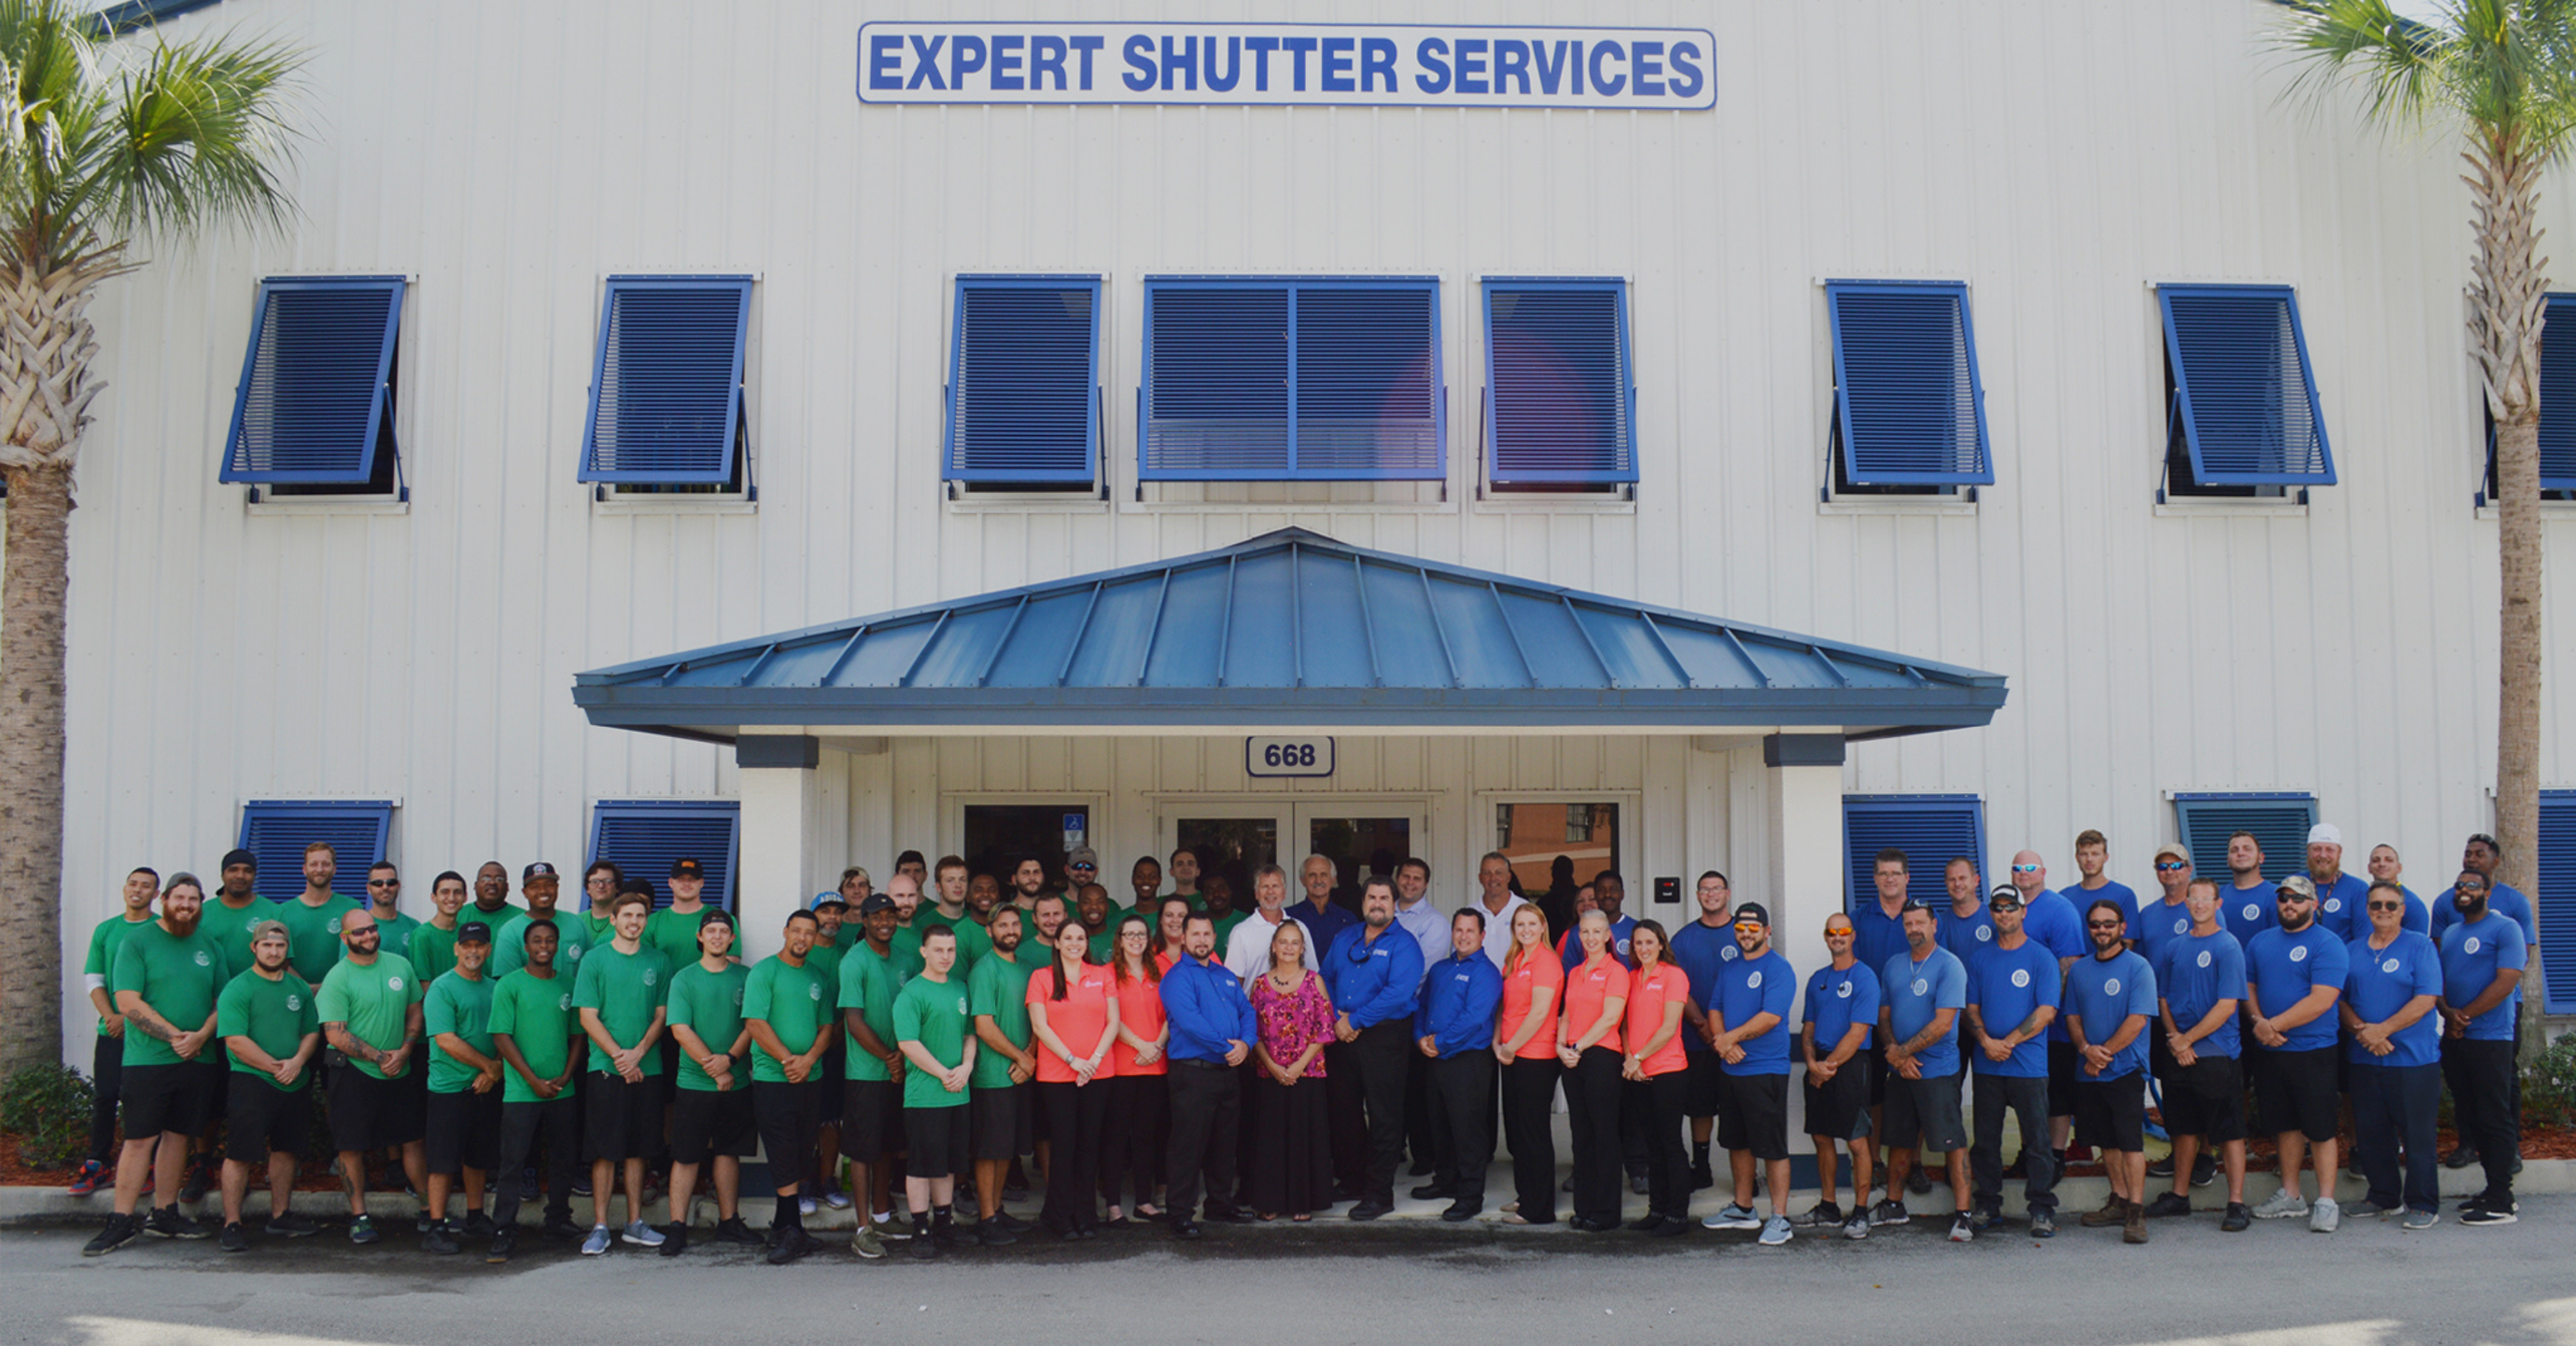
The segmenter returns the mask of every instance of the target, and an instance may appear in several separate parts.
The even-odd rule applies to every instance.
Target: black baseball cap
[[[1733,922],[1740,923],[1749,921],[1757,923],[1767,928],[1772,923],[1769,914],[1761,904],[1754,902],[1747,902],[1738,905],[1733,912]]]
[[[673,860],[668,872],[668,877],[682,877],[703,878],[703,867],[697,859],[684,857]]]
[[[2025,901],[2017,888],[2007,884],[1996,886],[1990,894],[1989,907],[2009,907],[2018,909],[2025,906]]]
[[[219,872],[237,865],[246,865],[256,870],[257,862],[255,854],[250,850],[243,848],[237,848],[227,852],[218,868]]]
[[[493,933],[489,924],[480,920],[465,922],[459,926],[454,943],[463,944],[471,943],[482,944],[492,943]]]
[[[731,928],[735,927],[735,921],[730,913],[721,908],[709,907],[702,913],[698,923],[701,929],[710,924],[721,924]]]
[[[872,893],[860,905],[859,911],[862,916],[870,915],[880,911],[894,911],[896,906],[893,899],[884,893]]]
[[[1935,910],[1928,904],[1919,899],[1909,896],[1900,908],[1900,918],[1904,913],[1919,911],[1931,913]]]
[[[523,881],[537,877],[559,877],[557,870],[550,863],[540,861],[530,863],[523,867],[522,876]]]

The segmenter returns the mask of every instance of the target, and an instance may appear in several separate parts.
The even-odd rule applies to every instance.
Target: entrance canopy
[[[2008,695],[2003,676],[1357,547],[1292,527],[1217,550],[629,663],[576,675],[575,700],[595,725],[723,740],[745,732],[963,733],[983,730],[1157,733],[1239,727],[1457,732],[1484,729],[1673,732],[1755,728],[1874,737],[1987,725]]]

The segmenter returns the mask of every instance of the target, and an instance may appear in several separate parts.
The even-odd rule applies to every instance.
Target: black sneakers
[[[248,1252],[250,1246],[243,1225],[237,1221],[224,1223],[218,1238],[218,1246],[223,1252],[230,1253]]]
[[[211,1236],[214,1231],[196,1219],[180,1212],[176,1205],[153,1208],[144,1225],[144,1231],[158,1237],[186,1239],[203,1239]]]
[[[111,1214],[104,1228],[83,1247],[82,1252],[83,1257],[98,1257],[128,1245],[141,1236],[141,1221],[134,1216]]]

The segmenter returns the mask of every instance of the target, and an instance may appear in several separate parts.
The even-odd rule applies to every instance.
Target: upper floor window
[[[1488,483],[1503,490],[1581,490],[1629,484],[1639,480],[1633,438],[1634,398],[1628,339],[1625,283],[1616,279],[1491,278],[1485,284],[1487,383],[1484,445]]]
[[[748,435],[743,383],[752,280],[749,276],[611,276],[604,295],[578,480],[612,484],[625,491],[749,494]]]
[[[1827,282],[1827,299],[1834,360],[1835,396],[1831,428],[1832,494],[1948,494],[1994,481],[1966,285],[1953,282],[1844,281]]]
[[[2576,294],[2550,294],[2545,311],[2540,366],[2540,463],[2542,499],[2553,502],[2576,498]],[[2483,506],[2497,500],[2495,424],[2481,394],[2486,428],[2486,452],[2477,504]]]
[[[2336,477],[2294,292],[2289,286],[2159,286],[2166,355],[2166,494],[2188,496],[2285,497],[2314,485],[2332,485]]]
[[[272,495],[395,495],[401,492],[394,421],[399,327],[405,280],[399,276],[271,277],[261,283],[218,480],[261,484]]]
[[[1147,279],[1139,468],[1143,480],[1438,480],[1445,476],[1445,413],[1439,361],[1438,282],[1433,279],[1166,278]]]
[[[992,489],[1090,489],[1096,482],[1101,405],[1097,382],[1099,280],[1095,277],[959,276],[956,285],[943,466],[945,479]]]

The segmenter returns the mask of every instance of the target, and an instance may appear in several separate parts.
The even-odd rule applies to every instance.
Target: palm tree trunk
[[[4,580],[0,580],[0,698],[0,847],[0,1079],[26,1065],[58,1062],[62,1049],[60,955],[68,520],[73,504],[70,464],[8,468]]]

